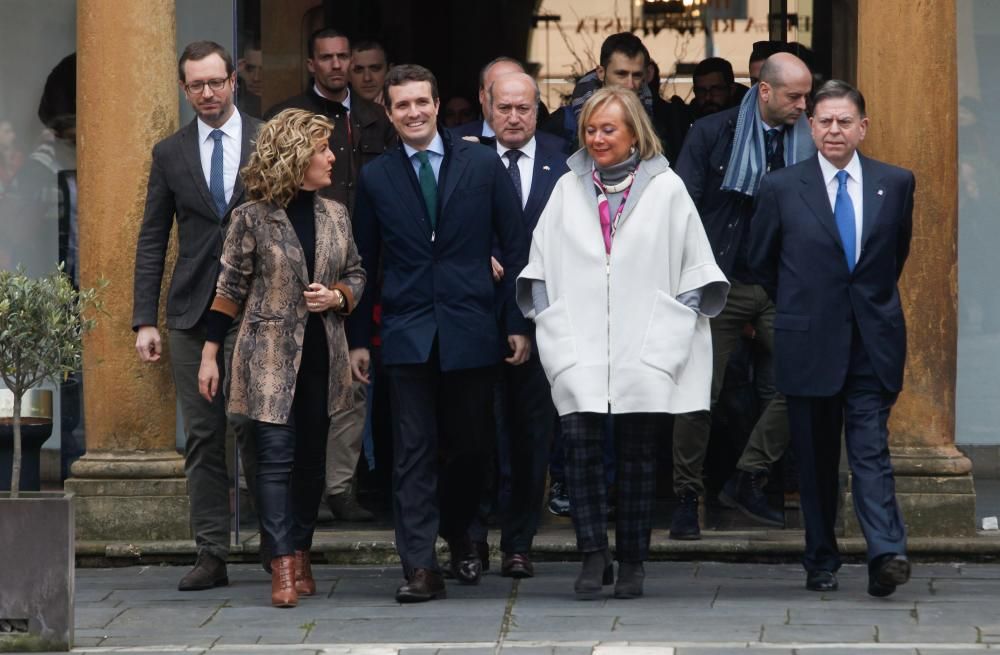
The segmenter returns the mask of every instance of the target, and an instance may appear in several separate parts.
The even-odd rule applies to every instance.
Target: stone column
[[[189,512],[182,458],[175,449],[175,398],[167,357],[156,364],[140,364],[134,348],[135,337],[131,329],[133,267],[138,230],[142,218],[152,145],[177,129],[178,105],[175,41],[175,9],[173,0],[78,0],[78,108],[79,228],[82,285],[91,287],[102,278],[110,281],[104,295],[106,314],[99,317],[96,329],[86,337],[84,352],[86,455],[74,464],[66,489],[75,493],[78,540],[153,540],[190,538]]]
[[[914,3],[909,0],[859,0],[858,12],[857,84],[865,95],[871,126],[861,149],[868,155],[913,170],[917,179],[912,246],[900,286],[908,330],[908,355],[903,389],[890,422],[891,444],[899,498],[911,536],[967,536],[975,533],[975,501],[970,462],[954,445],[957,338],[957,228],[958,222],[956,10],[953,2]]]

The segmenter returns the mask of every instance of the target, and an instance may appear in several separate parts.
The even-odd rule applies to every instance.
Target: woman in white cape
[[[681,180],[670,169],[647,114],[635,94],[626,89],[606,87],[594,93],[581,110],[578,141],[586,146],[569,158],[570,171],[559,180],[533,234],[530,259],[517,280],[517,302],[527,317],[535,320],[537,346],[560,418],[566,449],[565,472],[578,548],[583,556],[583,566],[574,588],[583,598],[601,595],[603,585],[615,583],[614,595],[622,599],[641,596],[644,576],[643,562],[648,558],[655,479],[655,453],[657,438],[669,436],[670,414],[709,409],[712,368],[711,336],[708,319],[723,309],[729,284],[717,265],[697,212]],[[616,581],[607,539],[607,502],[602,453],[603,428],[607,414],[612,413],[617,465],[616,557],[620,564]]]

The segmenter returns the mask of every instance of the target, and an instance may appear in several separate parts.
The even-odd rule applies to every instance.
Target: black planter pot
[[[40,453],[42,446],[52,434],[52,424],[50,419],[27,418],[22,420],[21,432],[22,436],[22,463],[20,491],[40,491]],[[13,428],[12,419],[0,417],[0,491],[10,491],[13,454]]]

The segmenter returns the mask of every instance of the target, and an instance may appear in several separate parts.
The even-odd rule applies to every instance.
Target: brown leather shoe
[[[504,577],[519,578],[529,578],[534,576],[533,565],[527,553],[511,553],[504,555],[501,567],[501,574]]]
[[[413,570],[406,584],[399,587],[396,592],[395,598],[398,603],[409,603],[424,602],[436,599],[443,599],[447,596],[444,581],[441,574],[428,569],[417,568]]]
[[[178,591],[192,591],[205,590],[229,584],[226,565],[225,561],[202,550],[198,555],[195,566],[179,581]]]
[[[272,574],[272,589],[271,598],[272,606],[284,608],[296,607],[298,600],[298,595],[295,584],[295,557],[290,555],[273,558],[271,562]]]
[[[295,574],[295,589],[299,596],[310,596],[316,594],[316,584],[311,570],[310,553],[306,551],[300,551],[296,550],[294,554]]]

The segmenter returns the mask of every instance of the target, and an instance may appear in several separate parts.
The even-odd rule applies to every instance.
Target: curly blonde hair
[[[241,173],[247,195],[250,200],[272,203],[285,208],[299,189],[318,143],[329,139],[334,126],[327,118],[302,109],[285,109],[262,126],[256,138],[256,148]]]

